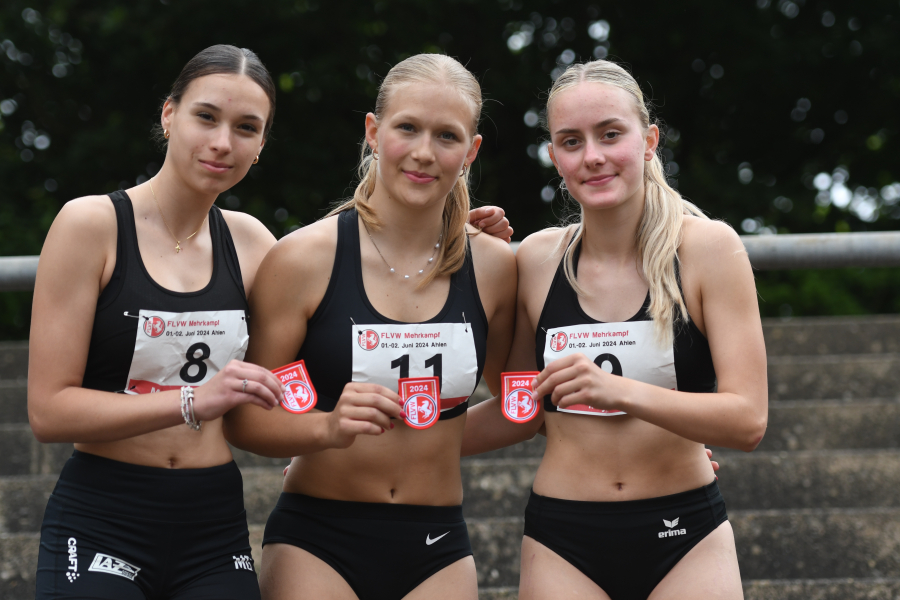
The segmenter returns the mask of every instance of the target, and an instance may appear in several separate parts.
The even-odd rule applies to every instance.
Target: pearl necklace
[[[381,252],[371,235],[364,220],[363,222],[364,227],[373,245],[385,264],[389,269],[389,273],[396,273],[396,271],[387,261]],[[438,241],[433,247],[432,254],[428,259],[428,264],[433,263],[435,254],[440,247],[443,233],[441,233]],[[410,274],[403,275],[404,280],[410,280]],[[418,275],[422,275],[424,272],[424,268],[418,271]]]

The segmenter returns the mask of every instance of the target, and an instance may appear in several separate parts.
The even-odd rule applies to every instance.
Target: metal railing
[[[865,232],[859,233],[799,234],[741,236],[753,267],[762,270],[795,269],[821,269],[851,267],[891,267],[900,266],[900,232]],[[33,289],[38,261],[38,256],[0,257],[0,292],[11,291],[28,291]],[[518,247],[518,242],[513,242],[513,248]]]

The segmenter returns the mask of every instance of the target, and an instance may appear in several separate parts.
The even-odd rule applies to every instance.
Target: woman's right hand
[[[398,394],[383,386],[375,384],[350,382],[345,387],[333,411],[327,415],[327,434],[330,447],[345,448],[350,446],[358,435],[379,435],[388,429],[394,428],[391,418],[406,417],[402,410],[402,402]]]
[[[273,373],[257,365],[232,359],[223,369],[207,382],[194,390],[194,414],[199,421],[210,421],[220,417],[236,406],[244,404],[254,404],[268,410],[277,407],[283,398],[283,385]]]

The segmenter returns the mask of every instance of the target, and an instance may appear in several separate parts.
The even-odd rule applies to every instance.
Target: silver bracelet
[[[201,421],[197,420],[194,413],[193,405],[194,389],[188,385],[181,388],[181,411],[186,424],[193,430],[198,431],[201,429]]]

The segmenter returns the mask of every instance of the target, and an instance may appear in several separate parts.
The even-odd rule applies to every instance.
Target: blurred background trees
[[[351,193],[365,113],[373,107],[377,83],[393,64],[416,52],[442,52],[459,58],[480,80],[487,100],[481,130],[486,142],[474,167],[475,201],[504,206],[519,238],[559,220],[568,210],[547,157],[540,116],[551,79],[570,63],[601,56],[625,63],[654,102],[666,136],[663,152],[670,177],[679,190],[715,218],[726,220],[742,234],[888,230],[900,226],[900,115],[900,4],[895,0],[854,3],[831,0],[763,0],[626,3],[609,0],[281,1],[277,2],[157,0],[3,0],[0,17],[0,255],[38,254],[52,219],[67,199],[132,186],[155,174],[164,158],[149,136],[169,86],[189,57],[210,44],[229,43],[255,50],[272,72],[280,91],[273,136],[248,178],[217,201],[222,207],[246,211],[263,221],[278,237],[323,215],[329,204]],[[895,270],[759,272],[760,307],[767,316],[900,312],[900,274]],[[0,340],[28,337],[30,293],[0,294]]]

